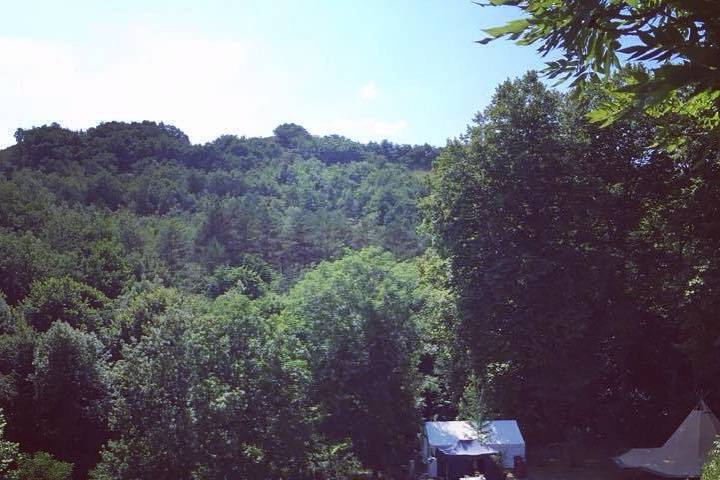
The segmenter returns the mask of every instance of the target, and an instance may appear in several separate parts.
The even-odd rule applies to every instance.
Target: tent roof
[[[478,440],[462,440],[451,446],[442,446],[437,448],[444,454],[449,455],[455,455],[476,456],[499,453],[498,451],[483,444]]]
[[[479,432],[472,426],[470,422],[464,421],[425,422],[425,431],[429,445],[438,448],[442,447],[455,446],[458,442],[474,440],[479,440],[480,444],[488,446],[510,444],[516,445],[525,443],[516,420],[495,420],[488,422]]]
[[[624,468],[635,468],[640,469],[663,476],[682,478],[700,476],[702,466],[711,447],[716,437],[720,432],[720,421],[702,400],[699,405],[694,409],[690,413],[661,448],[633,449],[614,459],[618,465]]]

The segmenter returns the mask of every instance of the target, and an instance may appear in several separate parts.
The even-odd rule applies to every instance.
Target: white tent
[[[683,478],[700,477],[702,466],[715,439],[720,433],[720,421],[702,400],[699,405],[694,409],[690,413],[662,447],[656,448],[633,449],[614,459],[620,467],[641,469],[664,477]]]
[[[525,443],[516,420],[496,420],[487,422],[479,431],[467,421],[426,422],[424,430],[423,456],[426,460],[440,452],[446,455],[470,455],[474,456],[495,453],[501,453],[504,467],[509,468],[513,466],[515,456],[525,457]]]

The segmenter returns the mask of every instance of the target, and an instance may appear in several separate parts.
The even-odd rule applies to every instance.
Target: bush
[[[701,476],[701,480],[720,480],[720,442],[716,442],[713,448],[709,454],[706,462],[703,466]]]
[[[73,465],[56,459],[51,455],[45,452],[37,452],[34,454],[21,454],[17,461],[17,468],[10,473],[10,480],[70,480],[72,473]]]

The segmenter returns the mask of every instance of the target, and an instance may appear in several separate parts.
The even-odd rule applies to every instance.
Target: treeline
[[[382,245],[406,259],[422,251],[424,242],[416,232],[418,199],[424,194],[424,169],[436,151],[430,147],[407,147],[387,143],[364,145],[339,137],[312,137],[301,127],[287,124],[277,128],[277,137],[248,139],[226,136],[204,146],[191,145],[183,133],[172,127],[147,122],[134,124],[106,123],[85,132],[73,132],[55,125],[17,132],[18,144],[3,152],[2,168],[6,175],[0,184],[0,214],[1,288],[12,305],[27,295],[32,279],[67,274],[115,298],[131,279],[156,279],[197,293],[219,292],[230,267],[246,267],[269,281],[273,270],[289,278],[321,259],[336,257],[344,247],[359,248],[370,245]]]
[[[472,342],[474,363],[493,402],[524,417],[536,433],[558,437],[616,436],[612,442],[618,452],[624,445],[660,445],[702,395],[716,411],[720,408],[717,355],[720,351],[720,324],[717,313],[720,276],[718,196],[720,192],[720,78],[717,71],[720,54],[720,2],[708,0],[676,1],[497,0],[489,3],[495,7],[509,7],[517,16],[504,25],[486,29],[481,45],[503,38],[521,45],[533,45],[541,56],[551,56],[543,72],[547,77],[569,81],[570,99],[548,92],[531,77],[499,87],[494,104],[479,117],[465,140],[450,145],[438,161],[428,222],[452,263],[461,302],[463,328]],[[704,480],[720,479],[720,442],[701,473]]]
[[[533,72],[520,79],[500,84],[491,105],[479,115],[464,137],[449,143],[435,162],[431,194],[424,202],[426,224],[440,252],[450,260],[460,311],[460,336],[493,413],[519,419],[528,438],[536,443],[565,442],[576,444],[604,442],[619,451],[625,446],[661,444],[703,394],[712,405],[720,405],[718,350],[720,327],[717,317],[720,283],[720,161],[717,143],[699,156],[692,148],[713,137],[712,129],[705,132],[694,122],[682,122],[673,111],[645,112],[636,109],[604,127],[590,121],[588,116],[608,101],[612,85],[589,86],[573,97],[546,88]],[[658,138],[670,131],[686,139],[688,144],[673,151],[658,146]]]

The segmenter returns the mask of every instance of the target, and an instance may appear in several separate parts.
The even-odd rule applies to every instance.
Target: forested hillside
[[[240,478],[310,475],[314,470],[353,469],[356,456],[368,467],[388,471],[408,462],[416,425],[419,339],[429,332],[445,290],[432,288],[419,271],[434,271],[441,260],[424,254],[428,239],[417,232],[419,199],[427,193],[426,177],[438,150],[427,145],[361,144],[339,136],[313,137],[297,124],[280,125],[271,138],[221,137],[207,145],[192,145],[180,130],[163,124],[111,122],[79,133],[54,125],[16,131],[17,144],[0,153],[0,292],[0,374],[0,399],[6,420],[5,438],[19,444],[22,453],[47,452],[53,457],[21,456],[20,467],[65,470],[71,462],[75,478],[84,478],[104,455],[92,478]],[[359,417],[377,409],[384,421],[371,427]],[[346,370],[332,385],[320,381],[332,368]],[[378,450],[377,438],[392,438],[396,445]],[[376,392],[386,390],[388,397],[380,402]]]
[[[435,148],[393,145],[389,143],[362,145],[340,137],[314,138],[297,125],[280,125],[274,138],[249,139],[226,136],[204,146],[191,145],[185,135],[174,127],[147,122],[140,124],[105,123],[85,132],[72,132],[55,125],[16,132],[17,145],[4,152],[2,166],[7,178],[2,185],[2,225],[8,234],[2,242],[10,246],[24,235],[33,236],[22,241],[26,248],[46,251],[48,259],[32,255],[37,264],[28,269],[47,269],[47,274],[68,273],[71,265],[76,270],[71,276],[115,298],[131,279],[160,279],[193,292],[220,294],[223,280],[223,268],[247,266],[249,270],[291,278],[316,261],[337,256],[343,247],[360,248],[378,243],[408,259],[422,250],[424,244],[415,231],[418,198],[424,194],[422,179],[436,153]],[[1,286],[10,304],[27,295],[34,273]],[[8,259],[1,272],[12,272],[13,262]],[[112,267],[97,264],[101,262],[118,262]]]

